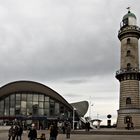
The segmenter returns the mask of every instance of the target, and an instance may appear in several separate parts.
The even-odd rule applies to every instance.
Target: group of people
[[[57,140],[58,130],[58,128],[56,124],[52,124],[52,126],[51,124],[49,129],[50,131],[50,139],[48,140]],[[67,134],[66,135],[66,138],[69,139],[70,137],[71,130],[71,126],[70,122],[66,122],[64,126],[62,127],[63,131],[63,133]]]
[[[12,125],[10,129],[9,128],[8,138],[9,136],[8,140],[22,140],[23,129],[21,125]],[[37,135],[37,131],[35,125],[36,124],[32,124],[30,129],[29,130],[28,135],[28,139],[31,140],[47,140],[45,134],[46,133],[42,133],[40,137],[38,139]],[[58,128],[56,123],[52,123],[49,128],[50,135],[49,140],[57,140],[58,132]],[[65,130],[66,138],[68,139],[70,138],[71,128],[71,124],[68,122],[65,126]]]
[[[61,126],[61,128],[63,132],[63,134],[66,134],[66,138],[70,138],[71,128],[71,123],[66,121],[67,122],[63,122],[65,123]]]
[[[21,140],[22,132],[23,134],[23,129],[21,125],[17,124],[18,125],[12,125],[9,130],[8,136],[8,140]]]

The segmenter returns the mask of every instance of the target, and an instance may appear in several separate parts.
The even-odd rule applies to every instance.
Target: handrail
[[[116,70],[116,75],[122,74],[125,73],[139,73],[140,71],[140,69],[138,68],[123,68],[125,69],[121,69],[117,71]]]
[[[140,31],[140,27],[132,25],[128,25],[130,26],[123,27],[117,32],[120,33],[123,31],[132,30],[132,29],[135,30]]]

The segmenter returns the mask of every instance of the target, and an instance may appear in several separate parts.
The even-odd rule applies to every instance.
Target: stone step
[[[108,131],[98,130],[93,131],[95,130],[91,131],[87,132],[88,131],[81,131],[77,130],[79,131],[72,131],[71,134],[82,134],[87,135],[85,134],[90,135],[140,135],[140,130],[127,130],[129,131],[125,130],[127,131],[121,130],[123,131],[119,130],[114,131],[116,130],[110,131],[112,130]]]

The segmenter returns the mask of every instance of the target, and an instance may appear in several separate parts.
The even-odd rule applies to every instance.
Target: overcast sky
[[[98,118],[103,119],[103,123],[106,123],[106,117],[108,114],[112,114],[113,124],[116,120],[117,111],[119,104],[119,83],[115,78],[115,72],[119,69],[120,57],[120,43],[117,37],[119,26],[123,16],[127,13],[126,7],[130,6],[132,10],[131,11],[137,16],[138,24],[140,26],[140,7],[139,9],[140,1],[138,0],[64,0],[0,0],[0,87],[10,82],[21,80],[29,80],[39,82],[48,86],[60,94],[69,102],[73,102],[85,100],[89,101],[94,106],[91,106],[91,113],[88,112],[87,115],[91,115],[92,118]]]

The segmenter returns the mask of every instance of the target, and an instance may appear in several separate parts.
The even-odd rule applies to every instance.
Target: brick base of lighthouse
[[[118,113],[117,126],[118,129],[123,129],[127,127],[127,124],[125,120],[127,116],[130,116],[131,118],[131,120],[133,123],[134,128],[140,129],[140,109],[121,109],[123,110],[118,110]]]

